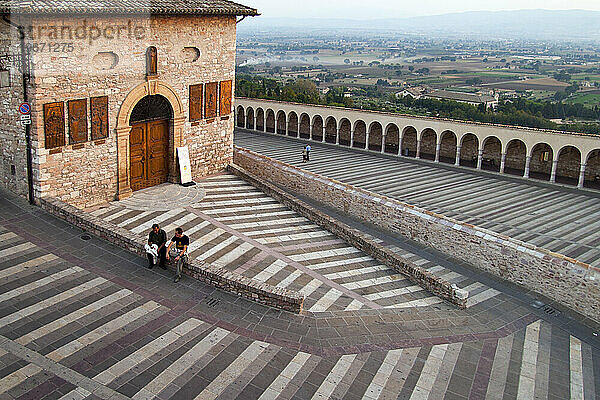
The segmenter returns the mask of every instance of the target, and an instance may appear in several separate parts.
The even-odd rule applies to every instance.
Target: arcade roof
[[[228,0],[0,0],[0,14],[86,14],[150,14],[173,15],[229,15],[252,16],[259,15],[257,10]]]

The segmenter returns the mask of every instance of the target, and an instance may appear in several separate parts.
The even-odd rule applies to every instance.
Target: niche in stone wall
[[[10,87],[10,71],[7,69],[0,69],[0,88]]]
[[[192,63],[198,60],[199,59],[201,54],[199,49],[195,47],[184,47],[181,51],[181,57],[184,63]]]
[[[118,65],[119,59],[118,55],[113,52],[99,52],[93,57],[92,62],[95,68],[102,70],[107,70],[114,69]]]

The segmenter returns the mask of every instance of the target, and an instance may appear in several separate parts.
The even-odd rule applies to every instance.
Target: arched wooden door
[[[171,110],[168,100],[161,96],[147,96],[139,102],[133,110],[130,122],[132,127],[130,135],[130,183],[133,191],[139,190],[167,182],[169,171],[169,141]]]

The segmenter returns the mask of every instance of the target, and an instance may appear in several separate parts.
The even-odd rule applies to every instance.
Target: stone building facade
[[[112,2],[100,9],[86,9],[84,3],[75,8],[72,1],[53,2],[40,0],[31,8],[24,7],[0,10],[5,18],[1,27],[3,51],[15,54],[19,52],[18,28],[8,23],[23,27],[31,68],[31,78],[27,87],[31,109],[31,136],[34,197],[51,196],[79,207],[86,207],[130,196],[135,190],[167,181],[178,182],[177,148],[188,146],[193,178],[222,171],[233,159],[233,116],[232,101],[235,64],[236,16],[258,15],[256,10],[223,0],[191,0],[180,7],[171,2],[158,0],[133,6],[131,2]],[[0,137],[2,147],[0,181],[2,185],[20,194],[27,193],[24,127],[17,124],[19,117],[18,106],[23,100],[23,92],[19,90],[21,76],[17,63],[8,66],[12,78],[11,87],[0,89],[3,100],[2,118],[11,122],[3,125]]]

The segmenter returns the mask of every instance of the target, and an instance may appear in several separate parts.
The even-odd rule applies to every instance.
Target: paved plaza
[[[170,235],[176,226],[183,226],[192,239],[192,256],[260,281],[302,292],[307,296],[304,312],[298,316],[256,304],[185,277],[178,285],[172,282],[172,272],[145,268],[146,260],[93,237],[87,241],[83,232],[2,191],[0,197],[0,399],[171,399],[324,399],[328,398],[399,399],[594,399],[600,387],[600,345],[595,333],[562,315],[555,317],[531,306],[532,300],[494,283],[455,271],[449,260],[428,258],[426,252],[408,251],[400,244],[383,242],[402,255],[472,291],[470,306],[464,311],[442,302],[377,262],[233,176],[225,174],[200,181],[198,187],[185,189],[171,184],[153,189],[188,201],[172,202],[173,210],[152,211],[156,197],[145,191],[126,201],[89,211],[109,222],[143,235],[158,220]]]
[[[146,233],[153,223],[159,223],[171,235],[176,227],[181,226],[190,238],[190,258],[216,265],[260,282],[303,293],[306,298],[303,308],[310,312],[431,306],[444,302],[394,271],[336,237],[235,176],[224,174],[205,179],[197,186],[190,188],[167,184],[137,192],[132,198],[90,212],[95,216],[136,233]],[[436,263],[393,245],[393,250],[403,257],[470,292],[469,307],[496,296],[499,292]],[[163,206],[173,205],[168,212],[162,211],[155,200],[162,197],[174,199],[190,199],[194,202],[198,201],[197,193],[204,193],[202,201],[188,206],[175,200],[162,202]]]
[[[582,191],[563,190],[560,186],[544,186],[536,185],[530,181],[509,179],[499,175],[483,174],[467,169],[442,168],[433,164],[397,157],[384,156],[371,152],[359,152],[338,146],[327,146],[312,142],[311,161],[304,165],[301,161],[302,142],[285,137],[237,130],[235,134],[235,144],[268,156],[344,182],[412,204],[434,212],[557,252],[600,268],[600,195]]]

